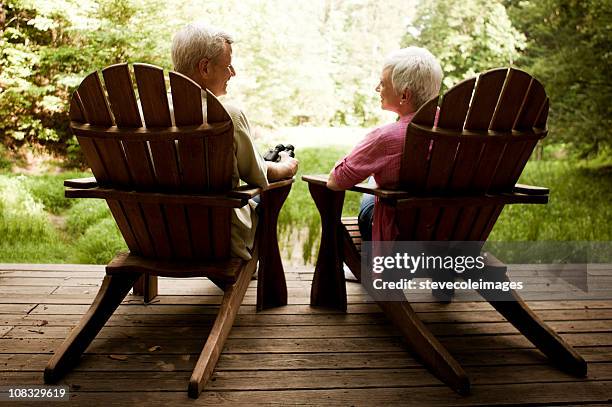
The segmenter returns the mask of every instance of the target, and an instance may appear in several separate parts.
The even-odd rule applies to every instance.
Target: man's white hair
[[[186,26],[175,34],[173,38],[171,53],[174,70],[179,72],[185,75],[190,76],[194,73],[199,62],[205,58],[211,60],[217,57],[223,52],[225,43],[231,44],[233,41],[232,37],[227,33],[203,22],[195,22]]]
[[[410,93],[413,106],[416,111],[425,103],[439,93],[442,79],[442,70],[438,61],[427,49],[411,46],[393,52],[387,56],[382,70],[391,69],[391,81],[395,92],[400,95],[407,89]]]

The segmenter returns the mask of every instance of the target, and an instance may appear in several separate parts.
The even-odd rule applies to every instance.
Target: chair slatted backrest
[[[539,139],[547,136],[546,124],[549,102],[543,87],[535,78],[520,70],[503,68],[485,72],[478,77],[463,81],[446,92],[438,107],[439,97],[434,98],[419,109],[408,127],[400,173],[400,186],[416,195],[439,196],[476,196],[494,193],[511,192]],[[400,234],[398,240],[433,240],[486,241],[504,205],[449,205],[429,208],[407,208],[400,210],[396,218]],[[439,119],[434,127],[436,113]]]
[[[185,204],[164,198],[164,194],[191,194],[217,195],[232,189],[233,153],[233,127],[230,117],[216,97],[185,76],[175,72],[168,72],[172,101],[172,110],[169,105],[164,72],[161,68],[146,64],[133,64],[133,77],[128,64],[117,64],[102,70],[104,85],[97,71],[88,75],[73,95],[70,107],[71,129],[77,137],[83,153],[100,187],[112,189],[147,192],[157,197],[144,202],[131,199],[106,199],[111,211],[131,252],[152,258],[169,259],[221,259],[229,257],[231,207]],[[202,94],[206,94],[206,121],[203,113]]]

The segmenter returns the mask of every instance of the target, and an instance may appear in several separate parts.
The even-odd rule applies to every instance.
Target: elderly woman
[[[398,186],[400,166],[407,127],[417,110],[430,99],[439,93],[442,76],[440,64],[428,50],[416,47],[409,47],[393,52],[387,57],[383,67],[380,81],[376,88],[380,95],[382,109],[397,113],[400,117],[396,122],[379,127],[370,132],[348,155],[338,162],[330,174],[327,186],[333,190],[345,190],[371,176],[379,187],[391,189]],[[372,195],[364,195],[359,212],[359,225],[363,240],[394,240],[398,234],[395,224],[395,213],[394,208],[378,204]]]

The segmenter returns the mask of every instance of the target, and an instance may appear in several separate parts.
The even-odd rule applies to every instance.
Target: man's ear
[[[208,75],[208,66],[209,62],[208,58],[202,58],[198,63],[198,71],[200,75],[201,75],[203,79],[206,79]]]

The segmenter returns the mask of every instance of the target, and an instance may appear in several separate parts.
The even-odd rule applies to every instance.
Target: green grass
[[[600,162],[570,161],[535,161],[528,163],[519,182],[532,185],[548,187],[550,191],[549,203],[545,205],[512,205],[506,206],[493,230],[489,239],[499,241],[612,241],[612,205],[612,165]]]
[[[68,199],[64,197],[64,189],[63,182],[65,179],[76,178],[84,176],[82,172],[64,172],[60,174],[48,174],[28,177],[24,185],[35,199],[43,204],[46,211],[54,214],[58,214],[76,203],[74,199]]]
[[[86,263],[105,264],[120,250],[127,248],[104,201],[87,199],[74,200],[63,198],[63,179],[91,175],[86,173],[67,173],[26,176],[0,172],[0,262],[57,263]],[[497,241],[612,241],[612,189],[612,166],[607,158],[597,161],[549,161],[529,162],[520,182],[551,188],[550,203],[546,205],[512,205],[504,209],[489,239]],[[300,179],[302,174],[328,173],[338,159],[348,152],[348,147],[303,148],[297,152],[300,164],[297,180],[280,214],[279,222],[281,250],[286,259],[295,251],[301,252],[301,257],[305,263],[311,263],[315,258],[320,239],[320,217],[308,191],[307,184]],[[360,194],[348,192],[343,211],[344,216],[357,215]]]
[[[77,200],[64,198],[63,179],[90,176],[90,173],[74,172],[66,172],[59,174],[48,174],[37,176],[30,176],[10,174],[0,174],[0,232],[2,236],[0,243],[0,262],[13,263],[89,263],[103,264],[109,262],[117,251],[126,247],[104,201],[100,200]]]

